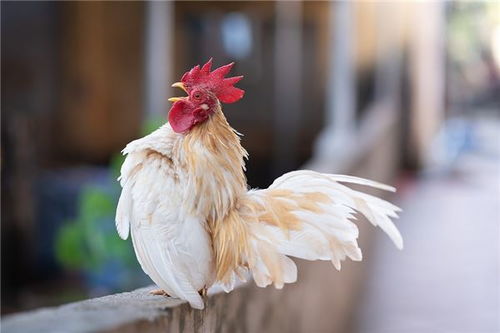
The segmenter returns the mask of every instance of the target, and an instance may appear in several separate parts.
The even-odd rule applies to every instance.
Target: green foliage
[[[75,269],[84,268],[87,262],[86,255],[82,250],[84,247],[84,241],[82,235],[77,227],[78,221],[71,221],[62,227],[59,231],[56,242],[56,255],[59,262],[69,269]]]
[[[143,135],[146,135],[152,132],[157,129],[161,126],[166,123],[166,121],[165,117],[158,115],[152,115],[143,123],[142,130]]]
[[[119,238],[114,228],[114,219],[115,209],[117,202],[117,191],[107,191],[96,186],[89,185],[84,188],[79,198],[77,218],[66,223],[60,230],[56,242],[56,255],[59,262],[69,269],[82,270],[99,270],[106,261],[114,259],[120,261],[125,264],[133,263],[133,253],[129,242],[125,242]]]
[[[125,159],[125,156],[121,154],[117,154],[112,157],[110,164],[110,168],[111,176],[113,181],[117,180],[120,174],[121,165],[122,165]]]

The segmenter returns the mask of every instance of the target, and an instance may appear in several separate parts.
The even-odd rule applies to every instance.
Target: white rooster
[[[349,176],[325,174],[305,170],[290,172],[276,179],[269,188],[261,190],[248,190],[244,172],[247,153],[240,143],[238,134],[227,122],[221,110],[221,103],[233,103],[242,98],[245,92],[234,86],[243,76],[224,78],[234,64],[228,64],[211,72],[211,59],[201,69],[198,65],[185,74],[179,82],[172,85],[183,89],[189,96],[169,99],[174,102],[169,114],[169,122],[149,135],[129,143],[123,151],[127,156],[121,170],[120,182],[123,187],[116,214],[116,227],[121,238],[126,239],[130,231],[135,251],[142,268],[161,289],[152,293],[180,298],[189,302],[193,308],[204,308],[203,296],[214,283],[221,283],[226,291],[232,290],[235,280],[244,278],[249,271],[258,286],[264,287],[272,283],[277,288],[297,280],[297,267],[290,257],[312,260],[330,260],[338,270],[342,261],[347,257],[357,261],[363,257],[357,243],[358,229],[353,222],[356,211],[362,212],[373,225],[382,227],[399,249],[403,246],[402,237],[390,219],[397,217],[398,208],[384,200],[349,188],[339,183],[360,184],[394,192],[392,187],[364,179]]]

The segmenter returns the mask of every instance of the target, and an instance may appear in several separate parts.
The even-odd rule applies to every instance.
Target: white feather
[[[269,188],[284,188],[298,190],[310,191],[317,188],[321,193],[329,194],[332,200],[360,212],[375,226],[379,226],[393,241],[399,249],[403,249],[403,241],[401,235],[389,217],[398,218],[397,214],[401,209],[385,200],[379,198],[365,193],[353,190],[336,182],[346,182],[363,185],[390,191],[395,191],[395,188],[390,186],[369,180],[352,176],[342,175],[324,174],[308,170],[301,170],[288,173],[276,179]]]
[[[190,194],[180,179],[184,176],[174,173],[172,162],[172,148],[177,137],[168,124],[144,138],[131,142],[123,151],[127,156],[121,170],[120,182],[123,188],[117,208],[116,223],[118,233],[123,239],[127,238],[130,228],[134,248],[141,267],[157,285],[171,296],[187,300],[194,308],[201,309],[205,306],[198,291],[212,283],[213,273],[212,249],[209,236],[205,228],[205,218],[194,216],[183,209],[183,203]]]
[[[128,237],[130,226],[130,219],[132,207],[132,203],[130,190],[130,186],[125,184],[121,194],[119,200],[117,207],[116,216],[116,226],[119,236],[125,241]]]
[[[266,210],[272,211],[272,201],[267,201],[270,190],[281,189],[289,190],[296,194],[318,192],[327,195],[332,200],[332,204],[321,204],[321,213],[299,209],[292,211],[294,215],[300,219],[302,226],[300,230],[286,230],[262,221],[248,223],[253,237],[251,242],[254,262],[248,262],[257,286],[264,287],[272,283],[279,289],[285,283],[294,282],[296,278],[296,266],[287,256],[295,257],[308,260],[330,260],[335,267],[340,271],[342,261],[348,258],[355,261],[362,260],[362,253],[357,243],[358,229],[354,223],[356,211],[362,212],[373,225],[378,226],[391,238],[397,247],[401,249],[403,245],[402,237],[392,222],[389,217],[397,217],[397,213],[400,209],[384,200],[346,187],[338,182],[343,182],[359,184],[390,191],[394,191],[393,187],[357,177],[338,175],[323,174],[307,170],[289,172],[275,180],[269,189],[259,190],[252,190],[247,193],[247,198],[258,203],[263,204]],[[273,267],[279,262],[279,268]]]

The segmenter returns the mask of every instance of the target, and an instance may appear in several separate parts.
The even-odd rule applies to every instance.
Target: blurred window
[[[228,56],[238,59],[242,59],[247,57],[250,55],[252,47],[252,39],[253,39],[251,26],[249,18],[245,15],[241,13],[234,12],[226,15],[221,22],[221,30],[223,45],[224,49]]]

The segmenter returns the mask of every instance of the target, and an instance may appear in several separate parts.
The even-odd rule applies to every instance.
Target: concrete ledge
[[[88,300],[52,308],[48,308],[7,316],[2,319],[2,332],[78,332],[101,331],[139,320],[153,320],[172,309],[182,304],[180,300],[152,296],[147,293],[153,286],[132,291]]]
[[[337,272],[329,262],[308,262],[297,260],[299,271],[299,283],[285,286],[284,290],[277,290],[271,287],[265,289],[256,287],[252,281],[228,294],[221,292],[216,292],[209,296],[205,310],[194,310],[186,303],[176,299],[149,295],[148,291],[154,288],[153,286],[132,291],[65,305],[58,307],[42,309],[9,316],[2,318],[2,332],[165,332],[294,332],[315,331],[343,332],[348,331],[349,323],[357,298],[363,264],[350,262],[345,263],[341,272]]]

